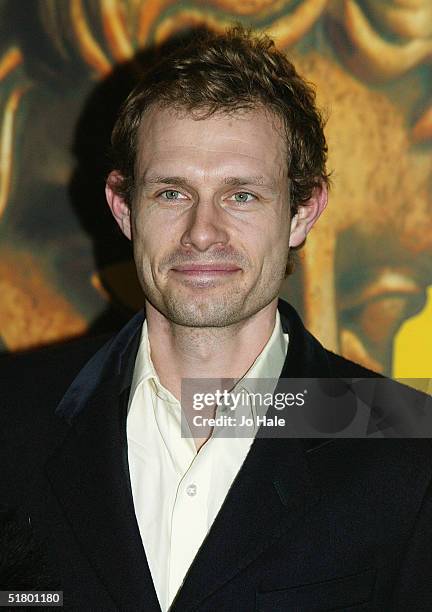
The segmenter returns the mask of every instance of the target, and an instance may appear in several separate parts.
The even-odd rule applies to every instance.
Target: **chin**
[[[204,298],[187,298],[179,299],[179,296],[173,296],[165,300],[165,316],[170,320],[176,324],[191,327],[224,327],[237,322],[244,318],[244,304],[243,299],[234,303],[227,295],[216,298],[215,296]]]
[[[177,308],[175,309],[170,309],[167,314],[169,319],[176,324],[191,327],[224,327],[240,320],[238,316],[230,310],[229,312],[222,310],[215,312],[211,309],[206,311],[195,309],[186,308],[186,309]]]

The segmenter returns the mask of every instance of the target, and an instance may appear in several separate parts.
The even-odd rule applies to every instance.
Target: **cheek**
[[[146,206],[136,216],[133,220],[134,226],[134,234],[135,240],[140,242],[152,253],[159,251],[164,250],[175,242],[175,236],[178,236],[180,230],[177,228],[178,224],[170,215],[165,215],[155,209],[146,203]]]
[[[147,215],[142,211],[133,218],[133,236],[134,252],[143,256],[144,257],[148,257],[148,255],[153,253],[155,247],[158,243],[158,236],[157,227],[155,227],[148,215]]]
[[[243,224],[236,228],[232,235],[232,242],[235,247],[239,247],[242,251],[246,252],[254,266],[258,268],[265,267],[269,264],[273,266],[275,261],[279,259],[284,259],[288,252],[289,236],[289,226],[286,220],[265,217],[254,221],[254,224]]]
[[[288,249],[290,233],[289,230],[289,226],[285,220],[278,221],[277,225],[272,225],[272,227],[266,227],[267,231],[263,231],[260,238],[268,255],[272,257],[274,253],[282,253]]]
[[[266,256],[265,255],[264,265],[267,269],[272,268],[274,272],[280,269],[285,269],[289,253],[289,230],[282,227],[272,235],[268,237],[265,248]]]
[[[177,250],[178,247],[170,234],[166,229],[161,231],[161,224],[148,223],[141,219],[141,224],[136,230],[133,243],[134,251],[134,256],[136,263],[141,269],[154,278],[160,276],[161,272],[161,262],[166,261],[167,257]],[[162,275],[164,272],[165,266],[162,266]]]

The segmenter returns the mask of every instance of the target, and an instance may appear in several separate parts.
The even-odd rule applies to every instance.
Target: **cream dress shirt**
[[[152,362],[147,325],[144,320],[139,348],[136,359],[129,400],[127,422],[128,459],[135,512],[145,552],[162,612],[166,612],[174,599],[197,552],[204,540],[249,450],[258,427],[253,427],[248,437],[219,437],[215,431],[197,453],[193,437],[181,437],[181,403],[160,382]],[[264,378],[278,380],[288,349],[288,334],[283,333],[278,310],[273,333],[264,348],[243,378],[238,381],[234,390],[241,392],[246,399],[241,406],[249,416],[254,416],[254,407],[247,401],[248,393],[256,390],[251,379]]]

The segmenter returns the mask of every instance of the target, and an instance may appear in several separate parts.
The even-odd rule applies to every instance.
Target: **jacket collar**
[[[87,363],[74,380],[63,397],[56,410],[56,415],[64,419],[70,424],[86,405],[91,397],[98,394],[105,384],[114,378],[118,379],[118,392],[121,393],[130,387],[130,382],[132,378],[135,359],[139,344],[140,333],[145,316],[144,311],[140,311],[122,328],[118,334],[104,345]]]
[[[47,464],[47,474],[56,495],[82,549],[118,607],[161,611],[158,602],[135,516],[127,460],[126,415],[129,389],[144,316],[139,312],[115,338],[95,355],[79,374],[59,405],[57,413],[71,424],[69,435]],[[232,578],[296,523],[319,500],[319,490],[310,472],[304,446],[301,440],[256,438],[211,528],[193,562],[172,606],[172,612],[193,608]],[[329,365],[324,349],[304,328],[295,310],[281,299],[278,306],[284,331],[289,332],[289,349],[281,376],[310,377],[316,375],[329,376]]]
[[[279,298],[278,309],[280,313],[283,330],[289,334],[289,345],[287,355],[281,375],[281,378],[313,378],[315,377],[328,378],[332,377],[331,367],[325,350],[315,337],[306,330],[296,310],[288,303]]]

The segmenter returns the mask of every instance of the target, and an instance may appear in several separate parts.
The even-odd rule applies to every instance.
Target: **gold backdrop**
[[[431,0],[217,0],[180,2],[167,0],[0,0],[1,57],[0,62],[0,334],[3,351],[16,351],[60,341],[78,335],[114,329],[144,302],[134,275],[130,249],[116,229],[103,202],[103,186],[109,130],[119,104],[132,85],[137,65],[151,61],[154,47],[201,24],[219,31],[236,21],[269,33],[294,61],[302,74],[317,87],[318,102],[328,118],[329,167],[333,172],[330,206],[309,236],[293,276],[288,278],[281,294],[299,308],[309,329],[328,347],[377,370],[401,377],[431,377],[432,295],[428,289],[432,284],[432,228],[431,201],[432,167],[432,97],[431,93],[432,7]]]

